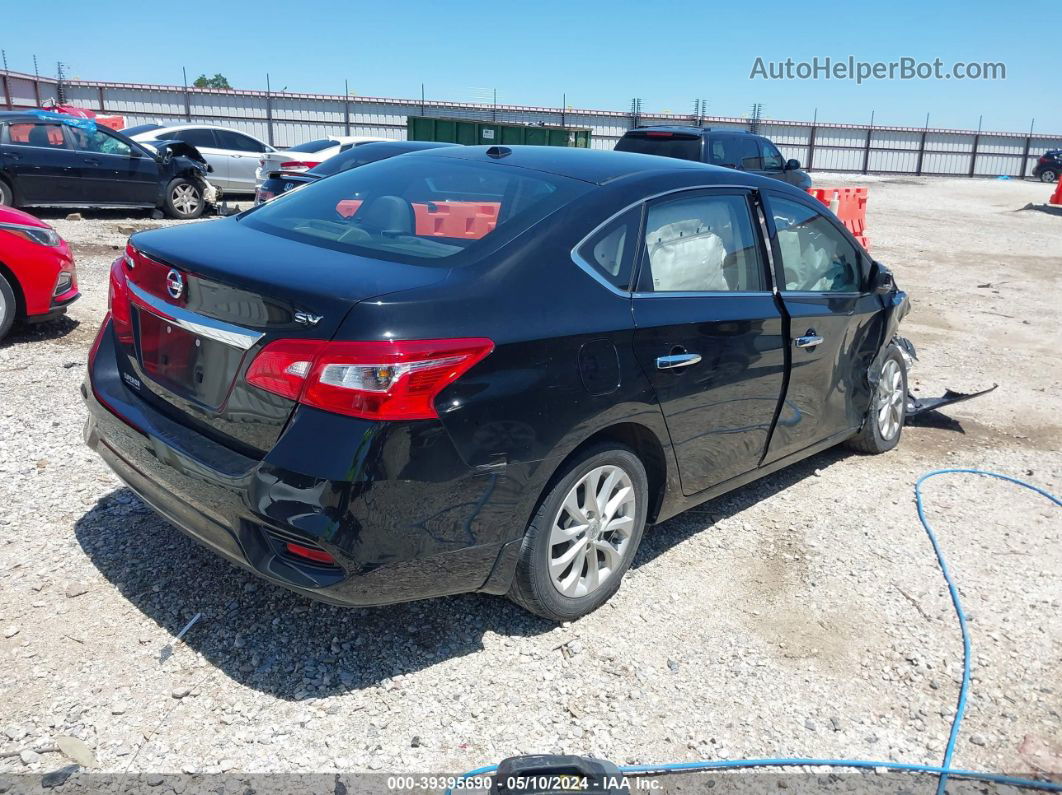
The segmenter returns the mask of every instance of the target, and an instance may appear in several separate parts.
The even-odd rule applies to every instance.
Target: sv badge
[[[296,311],[294,314],[294,321],[305,326],[316,326],[323,318],[324,316],[302,311]]]

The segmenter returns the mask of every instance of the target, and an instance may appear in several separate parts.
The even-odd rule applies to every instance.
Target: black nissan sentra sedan
[[[883,452],[897,445],[904,420],[907,370],[894,335],[908,304],[887,270],[869,257],[824,206],[790,185],[728,169],[638,154],[538,147],[454,147],[403,155],[339,174],[229,219],[137,233],[111,269],[109,311],[92,349],[83,393],[89,407],[86,440],[129,486],[171,522],[229,560],[307,596],[345,605],[373,605],[471,591],[508,595],[527,609],[554,620],[572,620],[598,607],[617,589],[648,525],[845,440],[864,452]]]

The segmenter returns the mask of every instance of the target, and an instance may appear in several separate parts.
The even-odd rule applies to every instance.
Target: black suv
[[[613,149],[617,151],[636,152],[696,161],[740,170],[779,179],[805,191],[812,186],[812,181],[797,159],[785,160],[775,145],[765,137],[738,130],[714,130],[708,127],[672,126],[649,126],[628,130]]]
[[[1033,176],[1046,183],[1056,183],[1059,179],[1059,175],[1062,174],[1062,150],[1048,150],[1039,159],[1033,171]]]

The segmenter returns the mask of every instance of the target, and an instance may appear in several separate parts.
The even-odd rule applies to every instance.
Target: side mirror
[[[870,283],[872,292],[879,295],[887,295],[893,293],[896,289],[895,281],[892,273],[885,266],[875,260],[872,265],[872,271]]]
[[[795,159],[789,159],[785,164],[785,170],[793,171],[801,169],[801,164],[799,160]]]

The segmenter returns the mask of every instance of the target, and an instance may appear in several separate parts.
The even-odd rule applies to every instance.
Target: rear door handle
[[[701,361],[701,355],[694,353],[682,353],[658,357],[656,360],[657,369],[664,370],[682,368],[697,364]]]
[[[824,341],[822,337],[818,336],[813,333],[808,334],[794,339],[794,346],[800,348],[809,348],[816,347]]]
[[[100,165],[101,160],[94,158],[83,158],[83,162],[90,165]]]

